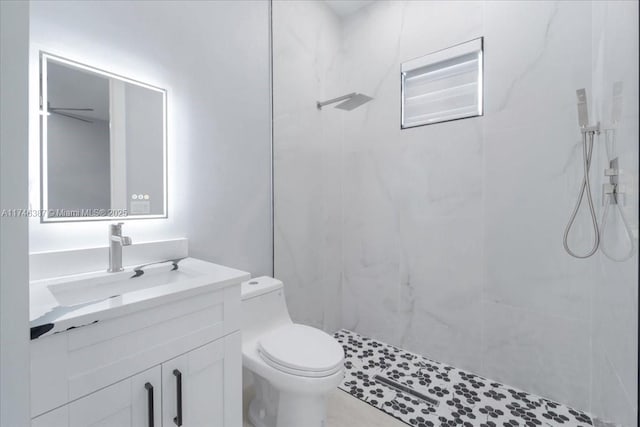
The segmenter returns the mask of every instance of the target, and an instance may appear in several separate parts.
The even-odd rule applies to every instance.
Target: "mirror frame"
[[[40,204],[41,210],[40,223],[59,223],[95,221],[124,221],[146,219],[168,219],[168,181],[167,102],[167,90],[144,82],[100,69],[44,51],[39,51],[40,64],[39,73],[39,108],[40,154]],[[163,213],[159,214],[116,216],[83,216],[49,217],[48,199],[47,150],[47,115],[43,107],[47,104],[47,60],[68,65],[87,71],[135,85],[162,93],[163,107],[163,187],[164,191]]]

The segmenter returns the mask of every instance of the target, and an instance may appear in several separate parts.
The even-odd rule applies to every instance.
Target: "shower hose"
[[[600,244],[600,248],[605,255],[606,256],[613,261],[622,262],[631,258],[635,252],[635,248],[632,231],[624,213],[621,207],[621,201],[617,199],[617,195],[613,194],[610,197],[614,198],[613,205],[614,213],[617,207],[617,209],[622,221],[625,230],[625,235],[629,244],[628,249],[623,255],[619,255],[615,254],[607,248],[605,243],[607,239],[603,238]],[[609,211],[611,204],[609,200],[605,200],[605,205],[600,224],[600,235],[604,237],[607,226],[607,218],[609,215]]]
[[[598,227],[597,218],[592,197],[589,175],[593,149],[595,132],[591,131],[582,132],[583,138],[582,142],[583,148],[583,160],[584,176],[581,185],[578,199],[564,232],[563,245],[568,254],[576,258],[584,259],[593,255],[598,249],[600,242],[600,232]],[[585,194],[587,199],[594,233],[594,241],[591,250],[585,254],[576,254],[570,248],[568,242],[568,235],[574,223]]]

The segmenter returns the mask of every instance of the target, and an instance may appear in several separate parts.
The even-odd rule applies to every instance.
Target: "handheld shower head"
[[[588,111],[586,91],[584,88],[576,90],[577,99],[578,115],[579,126],[582,128],[586,128],[589,126]]]

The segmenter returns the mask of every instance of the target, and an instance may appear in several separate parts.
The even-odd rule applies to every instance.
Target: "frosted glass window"
[[[483,115],[483,39],[480,38],[458,45],[403,63],[401,68],[402,76],[402,119],[401,128],[406,128]]]

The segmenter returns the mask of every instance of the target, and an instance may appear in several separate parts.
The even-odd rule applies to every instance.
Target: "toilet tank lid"
[[[283,288],[283,283],[279,280],[268,276],[260,276],[241,283],[241,299],[246,300]]]

